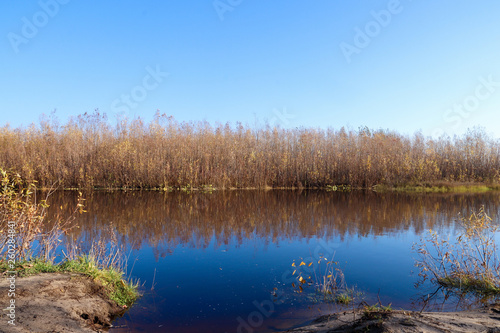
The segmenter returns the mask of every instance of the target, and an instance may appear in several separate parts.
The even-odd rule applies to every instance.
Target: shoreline
[[[15,300],[14,316],[15,315],[14,325],[7,323],[12,319],[8,317],[6,311],[2,311],[0,327],[0,332],[70,332],[81,333],[100,332],[111,327],[112,320],[123,315],[127,308],[119,305],[107,295],[105,287],[93,279],[82,274],[72,273],[38,273],[40,274],[24,277],[17,277],[15,281],[15,298],[9,297],[7,292],[8,288],[8,280],[3,275],[0,283],[0,302],[2,309],[6,308],[11,299]]]
[[[424,312],[400,310],[363,312],[364,311],[347,311],[319,317],[309,324],[304,326],[280,332],[282,333],[323,333],[346,332],[398,332],[417,333],[452,332],[476,332],[493,333],[500,332],[500,304],[492,304],[477,309],[451,312]]]
[[[164,192],[180,192],[189,193],[194,192],[209,193],[217,191],[235,191],[239,190],[246,191],[273,191],[271,190],[310,191],[341,192],[364,191],[370,191],[378,193],[473,193],[496,192],[500,191],[500,184],[486,183],[466,183],[459,182],[455,183],[440,183],[420,185],[410,185],[394,186],[379,184],[369,187],[352,187],[349,185],[335,185],[304,187],[274,187],[270,186],[256,187],[215,187],[210,185],[194,187],[179,187],[175,186],[159,187],[93,187],[89,188],[81,187],[82,188],[74,187],[62,188],[61,191],[107,191],[114,192],[141,191]],[[38,190],[47,191],[54,189],[42,187]]]

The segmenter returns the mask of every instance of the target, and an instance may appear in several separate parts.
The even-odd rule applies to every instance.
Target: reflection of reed
[[[122,241],[138,248],[145,243],[156,248],[171,248],[179,244],[200,248],[206,247],[214,237],[218,246],[232,242],[239,244],[248,239],[263,238],[273,242],[290,239],[323,236],[327,237],[338,236],[342,238],[351,235],[366,236],[400,232],[411,228],[420,234],[426,227],[438,228],[453,221],[459,212],[469,213],[468,208],[476,208],[484,204],[489,215],[497,217],[500,205],[500,194],[488,193],[479,195],[447,194],[420,195],[414,194],[379,194],[371,192],[354,192],[348,193],[312,191],[277,191],[217,191],[213,193],[192,193],[174,192],[168,193],[135,191],[126,193],[120,192],[91,192],[87,198],[86,205],[87,213],[76,217],[80,229],[73,229],[73,236],[88,240],[102,235],[103,227],[112,223]],[[53,195],[49,214],[54,214],[62,207],[74,207],[77,196],[71,192],[59,192]]]

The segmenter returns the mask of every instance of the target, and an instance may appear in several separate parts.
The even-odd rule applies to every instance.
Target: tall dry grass
[[[56,256],[56,250],[63,236],[67,234],[73,226],[74,214],[83,207],[81,203],[82,199],[80,194],[76,207],[70,217],[63,218],[58,214],[49,222],[46,218],[48,205],[47,199],[53,191],[48,192],[42,199],[38,199],[35,184],[25,181],[17,174],[7,172],[0,167],[0,255],[6,254],[12,263],[26,261],[36,258],[42,259],[47,262],[52,262]]]
[[[0,167],[18,172],[25,179],[36,180],[40,186],[50,187],[59,180],[64,187],[90,188],[95,187],[178,187],[212,185],[220,188],[237,187],[318,187],[343,184],[358,187],[369,187],[376,184],[384,184],[392,186],[427,184],[439,182],[461,182],[500,183],[500,141],[490,138],[480,129],[471,130],[461,137],[431,139],[417,133],[411,137],[387,130],[372,130],[364,128],[358,130],[305,128],[285,129],[266,126],[256,129],[239,123],[213,126],[206,122],[178,122],[170,116],[157,114],[151,123],[145,123],[140,119],[122,119],[111,127],[105,115],[96,112],[75,117],[62,126],[53,120],[42,120],[39,125],[25,128],[13,128],[6,126],[0,128]]]
[[[498,255],[498,248],[496,242],[496,238],[499,228],[486,213],[483,206],[478,213],[474,212],[468,218],[462,217],[458,224],[461,230],[459,236],[454,240],[443,238],[434,231],[429,229],[429,234],[418,243],[413,246],[414,251],[418,254],[419,258],[415,260],[415,266],[419,268],[419,275],[420,279],[417,285],[423,284],[427,280],[443,288],[457,291],[461,293],[473,293],[483,296],[500,295],[500,261]]]

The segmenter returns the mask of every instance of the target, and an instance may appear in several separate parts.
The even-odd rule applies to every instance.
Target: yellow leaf
[[[292,263],[292,267],[296,267],[295,263]]]
[[[307,266],[310,267],[313,263],[312,262]]]
[[[299,267],[305,265],[307,265],[302,261],[299,265]]]
[[[295,269],[292,274],[293,276],[296,272],[296,271]]]

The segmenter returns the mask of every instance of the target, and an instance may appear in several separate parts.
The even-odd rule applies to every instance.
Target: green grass
[[[376,185],[372,188],[377,192],[406,192],[429,193],[479,193],[491,191],[500,191],[500,185],[467,184],[464,185],[459,183],[455,184],[451,183],[450,184],[442,185],[438,184],[434,185],[401,185],[392,187],[387,185]]]
[[[349,305],[353,300],[353,298],[346,292],[345,292],[338,294],[336,297],[336,301],[338,304]]]
[[[438,283],[442,286],[446,288],[458,289],[459,290],[466,293],[473,293],[484,296],[496,295],[500,294],[500,288],[496,285],[494,281],[483,276],[484,277],[466,276],[468,275],[454,276],[449,275],[438,279]]]
[[[384,306],[380,304],[376,304],[374,305],[365,305],[363,308],[363,318],[368,319],[381,319],[386,316],[393,311],[391,304]]]
[[[74,260],[68,260],[58,264],[41,260],[37,258],[29,261],[20,262],[16,263],[15,270],[19,277],[31,276],[44,273],[77,273],[88,276],[104,286],[110,299],[114,301],[121,306],[131,306],[139,296],[138,289],[138,284],[125,281],[123,277],[124,273],[113,267],[109,267],[103,268],[98,266],[93,258],[88,256],[81,256]],[[0,260],[0,272],[4,272],[10,270],[6,261]]]

